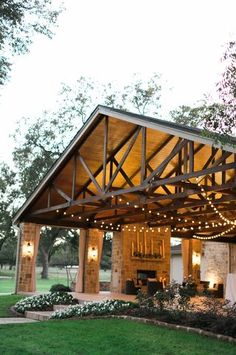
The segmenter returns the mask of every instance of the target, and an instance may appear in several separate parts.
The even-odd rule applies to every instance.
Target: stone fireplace
[[[150,278],[156,278],[156,274],[157,274],[155,270],[137,270],[137,278],[138,284],[140,280],[142,284],[142,285],[146,285],[147,283],[147,279]]]
[[[125,284],[127,279],[133,279],[137,285],[139,279],[143,279],[145,284],[147,278],[156,278],[162,281],[169,282],[170,272],[170,240],[171,232],[168,226],[150,229],[145,226],[140,224],[126,226],[121,232],[114,232],[113,236],[112,255],[112,267],[111,290],[113,292],[125,292]]]

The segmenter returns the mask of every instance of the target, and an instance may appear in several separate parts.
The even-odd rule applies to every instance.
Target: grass
[[[171,330],[151,325],[143,324],[125,320],[115,320],[101,319],[99,320],[75,320],[53,321],[29,324],[13,325],[8,325],[0,326],[0,353],[3,354],[63,354],[94,354],[98,355],[115,354],[158,354],[167,355],[176,354],[181,355],[220,354],[235,355],[236,345],[214,339],[205,337],[195,334],[186,333],[182,331]]]
[[[15,303],[21,299],[22,299],[22,296],[18,295],[3,295],[1,296],[0,297],[0,317],[12,317],[12,315],[10,311],[10,307],[14,305]]]
[[[66,285],[68,284],[67,277],[65,269],[60,269],[56,267],[49,267],[49,278],[45,280],[46,279],[41,279],[40,273],[42,269],[38,266],[36,270],[37,286],[37,291],[41,291],[44,292],[49,291],[50,287],[54,284],[60,283]],[[0,293],[10,293],[14,292],[15,286],[15,276],[13,270],[2,269],[4,270],[0,270]],[[108,269],[107,271],[100,270],[100,281],[110,281],[111,273]],[[72,276],[72,280],[75,280],[75,271],[73,271]],[[9,277],[7,278],[1,278],[1,276]]]

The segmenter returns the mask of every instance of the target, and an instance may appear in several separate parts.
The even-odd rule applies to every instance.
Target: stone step
[[[25,316],[26,318],[41,321],[49,320],[51,315],[52,315],[53,311],[26,311]]]

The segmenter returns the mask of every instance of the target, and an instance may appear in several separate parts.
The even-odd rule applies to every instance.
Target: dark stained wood
[[[189,171],[190,173],[194,171],[194,153],[195,155],[194,150],[194,143],[193,141],[189,141]]]
[[[122,124],[111,117],[101,116],[100,121],[95,130],[88,133],[83,144],[76,146],[57,178],[52,178],[40,197],[34,204],[32,210],[28,209],[24,216],[24,220],[32,221],[36,223],[78,228],[103,228],[100,222],[104,221],[107,227],[105,230],[109,230],[110,221],[114,225],[120,224],[145,223],[149,226],[158,226],[171,225],[175,228],[191,227],[191,218],[203,222],[217,222],[217,215],[212,209],[204,196],[204,190],[220,211],[228,218],[234,220],[236,207],[236,155],[218,148],[212,148],[206,145],[158,132],[152,128],[148,128],[129,123]],[[185,234],[179,231],[181,237],[192,238],[192,231]],[[202,231],[213,233],[213,228],[206,231],[203,227]],[[128,124],[128,130],[124,128],[124,124]],[[218,226],[217,231],[224,227]],[[183,217],[188,220],[183,223]]]
[[[128,184],[129,186],[133,187],[134,185],[123,169],[120,167],[119,170],[122,175]],[[115,164],[118,168],[119,164],[115,158],[113,158],[114,165]]]
[[[62,197],[67,201],[71,202],[70,201],[72,200],[66,193],[56,186],[54,185],[52,185],[53,189]]]
[[[108,117],[105,117],[104,122],[104,139],[103,156],[103,180],[102,187],[103,191],[105,191],[106,185],[106,172],[107,158],[107,154],[108,136]]]
[[[146,137],[147,135],[146,130],[147,132],[146,127],[142,127],[142,138],[141,155],[141,173],[140,184],[142,184],[146,177]]]
[[[51,185],[48,189],[48,194],[47,207],[50,207],[51,205]]]
[[[112,176],[105,190],[105,192],[109,191],[110,187],[111,187],[113,182],[118,174],[120,170],[120,169],[124,163],[132,148],[136,140],[141,129],[141,127],[138,127],[136,130],[136,131],[131,139],[129,144],[120,162]]]
[[[135,126],[135,127],[132,131],[128,133],[128,135],[123,138],[116,147],[117,148],[114,148],[107,158],[107,164],[110,163],[110,172],[111,174],[113,170],[112,167],[113,166],[112,161],[113,158],[123,147],[130,139],[133,136],[137,129],[137,126]],[[76,196],[77,198],[81,193],[82,191],[88,187],[91,182],[90,178],[89,180],[87,180],[83,186],[78,192]],[[101,164],[94,174],[93,174],[95,178],[97,177],[102,170],[103,168],[103,164]],[[111,176],[110,177],[111,179]]]
[[[72,179],[72,194],[71,192],[72,197],[71,197],[73,201],[75,197],[76,180],[77,162],[77,154],[75,154],[73,158],[73,164]]]
[[[78,157],[84,168],[88,174],[91,180],[96,187],[96,188],[98,192],[98,193],[102,193],[102,190],[100,186],[96,180],[94,176],[86,163],[83,158],[79,153],[78,156]]]
[[[168,136],[166,140],[159,145],[158,146],[151,155],[147,158],[146,159],[146,165],[151,172],[154,170],[150,167],[149,163],[153,158],[157,156],[157,154],[161,152],[165,146],[167,146],[170,141],[173,140],[174,137],[170,135],[171,136]],[[130,176],[131,181],[140,171],[141,167],[137,168],[139,169],[134,170],[136,171]],[[120,187],[122,188],[127,184],[124,184]]]
[[[167,165],[176,154],[187,144],[187,141],[185,140],[181,140],[183,141],[178,141],[170,153],[154,171],[144,180],[144,184],[147,184],[151,180],[157,175],[161,175],[161,174]]]

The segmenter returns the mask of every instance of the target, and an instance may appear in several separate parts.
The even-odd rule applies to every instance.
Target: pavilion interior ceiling
[[[176,136],[148,127],[148,123],[141,126],[114,117],[99,115],[94,125],[84,132],[83,136],[69,153],[47,183],[43,185],[39,193],[25,210],[22,219],[26,221],[57,226],[99,228],[106,230],[120,230],[134,223],[145,223],[148,228],[169,225],[172,230],[172,237],[190,238],[194,235],[203,236],[212,236],[228,231],[220,240],[225,238],[234,240],[235,231],[234,222],[236,218],[236,177],[235,173],[236,163],[236,154],[208,145]]]

